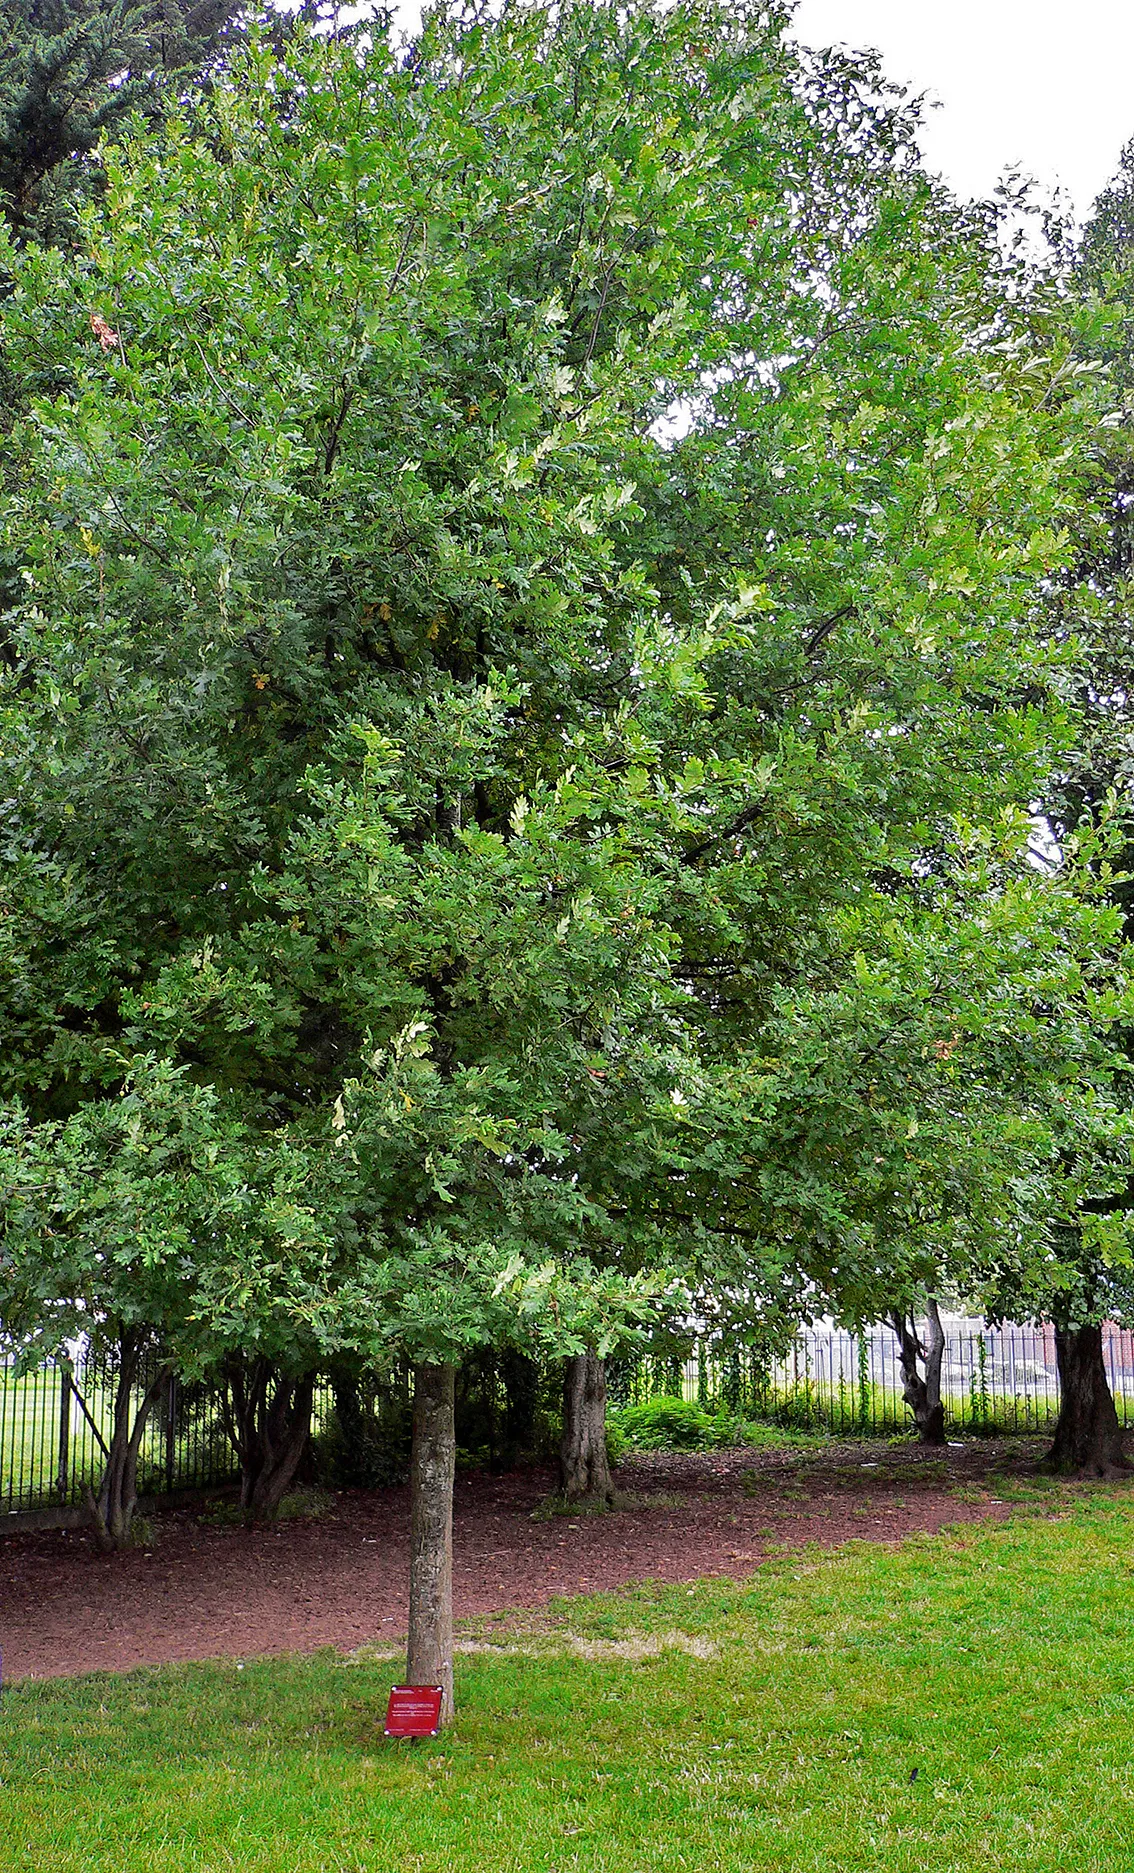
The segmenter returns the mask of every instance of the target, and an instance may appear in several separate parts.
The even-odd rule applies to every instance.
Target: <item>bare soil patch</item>
[[[542,1515],[554,1482],[551,1472],[530,1469],[499,1477],[477,1472],[458,1478],[455,1508],[454,1600],[458,1619],[543,1606],[555,1597],[615,1589],[649,1579],[671,1583],[750,1574],[772,1553],[813,1543],[831,1547],[852,1538],[888,1542],[950,1524],[1009,1514],[1012,1480],[1033,1477],[1043,1444],[1027,1440],[988,1440],[936,1453],[909,1446],[830,1444],[818,1451],[754,1450],[636,1457],[620,1466],[617,1480],[630,1505],[607,1515]],[[0,1538],[0,1644],[8,1677],[64,1675],[219,1656],[245,1656],[389,1642],[405,1632],[408,1571],[408,1490],[337,1494],[327,1514],[261,1531],[210,1525],[185,1508],[161,1515],[154,1548],[105,1558],[82,1531],[51,1531]]]

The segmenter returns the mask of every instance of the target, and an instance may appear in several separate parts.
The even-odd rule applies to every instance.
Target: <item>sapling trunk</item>
[[[406,1675],[409,1684],[433,1684],[442,1686],[441,1722],[448,1722],[454,1713],[452,1573],[452,1516],[455,1469],[455,1368],[451,1365],[418,1364],[414,1369],[413,1429],[411,1463],[411,1540],[409,1630]]]
[[[563,1416],[560,1455],[561,1489],[565,1500],[574,1503],[590,1502],[613,1505],[614,1489],[606,1448],[606,1385],[605,1362],[591,1351],[565,1359],[564,1368]]]
[[[103,1552],[121,1551],[131,1545],[137,1498],[137,1466],[142,1441],[149,1417],[172,1377],[172,1366],[163,1366],[147,1386],[135,1410],[132,1406],[132,1395],[141,1362],[142,1344],[139,1335],[125,1332],[120,1336],[113,1430],[97,1495],[88,1485],[84,1491],[84,1503],[93,1525],[97,1544]]]
[[[1060,1408],[1048,1461],[1053,1469],[1066,1473],[1097,1477],[1113,1476],[1131,1469],[1125,1454],[1123,1434],[1105,1369],[1101,1325],[1055,1330],[1056,1353],[1061,1389]]]

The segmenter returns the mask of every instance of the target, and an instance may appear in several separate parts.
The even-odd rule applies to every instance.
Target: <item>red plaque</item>
[[[438,1735],[443,1690],[440,1685],[401,1685],[391,1689],[384,1734],[389,1737],[429,1737]]]

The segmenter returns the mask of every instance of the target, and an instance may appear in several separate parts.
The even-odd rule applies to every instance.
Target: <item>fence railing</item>
[[[896,1335],[881,1325],[860,1335],[835,1328],[812,1328],[799,1333],[785,1354],[771,1360],[742,1348],[725,1354],[711,1344],[697,1347],[691,1357],[646,1357],[618,1366],[611,1391],[616,1401],[638,1403],[658,1394],[678,1395],[707,1404],[722,1404],[736,1415],[791,1428],[826,1430],[835,1434],[876,1434],[909,1429],[912,1416],[904,1403]],[[1006,1325],[995,1329],[968,1320],[947,1324],[941,1387],[947,1423],[958,1435],[1042,1432],[1052,1427],[1058,1410],[1059,1388],[1053,1328]],[[1134,1333],[1108,1324],[1103,1333],[1104,1357],[1121,1425],[1134,1424]]]
[[[18,1378],[11,1364],[0,1364],[0,1514],[28,1509],[79,1504],[86,1486],[97,1487],[111,1434],[116,1378],[109,1363],[89,1356],[70,1363],[52,1361]],[[217,1392],[209,1386],[185,1384],[175,1378],[148,1419],[139,1452],[138,1489],[144,1495],[222,1486],[240,1475],[236,1457],[224,1430]],[[333,1408],[328,1386],[318,1387],[312,1421],[321,1429]],[[143,1371],[139,1378],[139,1396],[151,1376]]]
[[[784,1355],[770,1361],[742,1348],[724,1354],[710,1342],[696,1346],[692,1354],[610,1362],[611,1402],[637,1402],[665,1392],[725,1407],[737,1417],[847,1435],[869,1435],[909,1429],[895,1335],[880,1326],[859,1336],[833,1327],[801,1331]],[[85,1485],[97,1483],[111,1430],[115,1377],[110,1365],[90,1356],[70,1364],[52,1362],[19,1378],[10,1364],[0,1363],[0,1513],[80,1503]],[[948,1426],[958,1435],[1046,1431],[1058,1410],[1059,1389],[1052,1328],[1012,1326],[991,1329],[971,1320],[947,1324],[942,1386]],[[213,1387],[175,1382],[148,1421],[140,1452],[138,1481],[140,1494],[224,1486],[239,1473]],[[1104,1354],[1121,1424],[1134,1424],[1134,1333],[1107,1326],[1103,1338]],[[312,1426],[317,1433],[329,1425],[333,1404],[329,1383],[317,1386]]]

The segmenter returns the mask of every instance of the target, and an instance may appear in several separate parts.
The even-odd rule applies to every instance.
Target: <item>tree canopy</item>
[[[35,252],[18,259],[4,337],[11,366],[57,387],[18,433],[23,486],[8,499],[6,540],[25,592],[7,619],[9,881],[6,1088],[36,1124],[121,1096],[138,1060],[161,1059],[260,1134],[355,1172],[340,1228],[412,1294],[435,1293],[446,1326],[478,1255],[503,1279],[571,1249],[625,1271],[666,1264],[681,1236],[736,1245],[756,1210],[776,1272],[821,1230],[794,1145],[782,1227],[727,1173],[721,1104],[766,1057],[785,1020],[826,1036],[853,957],[925,898],[924,873],[960,818],[1020,810],[1063,735],[1033,613],[1076,499],[1093,413],[1052,305],[1026,292],[983,215],[956,209],[916,167],[912,121],[867,68],[799,61],[775,11],[517,9],[471,26],[435,15],[408,57],[384,43],[257,44],[195,113],[108,156],[109,196],[78,267]],[[835,1115],[819,1152],[830,1187],[861,1208],[871,1171]],[[824,1111],[798,1032],[776,1098]],[[715,1234],[674,1199],[700,1177],[728,1195]],[[691,1103],[710,1120],[690,1154]],[[985,981],[998,952],[986,918]],[[1046,319],[1046,351],[1024,345]]]

